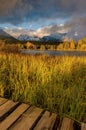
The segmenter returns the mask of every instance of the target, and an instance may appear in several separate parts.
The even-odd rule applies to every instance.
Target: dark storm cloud
[[[82,16],[84,15],[80,16],[72,16],[72,18],[68,21],[65,23],[65,28],[70,28],[68,29],[72,31],[73,30],[75,30],[79,32],[83,32],[86,36],[86,16]]]
[[[38,21],[40,19],[45,19],[43,20],[47,19],[52,18],[50,19],[59,18],[63,19],[67,18],[71,18],[74,15],[79,17],[81,15],[85,15],[86,18],[85,11],[86,13],[86,7],[85,9],[86,4],[86,0],[48,0],[50,1],[44,0],[0,0],[0,23],[6,23],[17,24],[21,23],[25,21],[31,21],[36,20]]]
[[[32,8],[31,4],[29,4],[28,5],[27,0],[0,0],[0,22],[6,22],[14,24],[19,23],[23,21],[24,18],[25,20],[25,18],[28,13],[28,11],[29,13]]]

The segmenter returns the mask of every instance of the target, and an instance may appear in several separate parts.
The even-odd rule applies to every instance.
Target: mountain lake
[[[54,56],[86,56],[86,51],[67,51],[53,50],[22,50],[21,53],[24,54],[33,55],[42,54]]]

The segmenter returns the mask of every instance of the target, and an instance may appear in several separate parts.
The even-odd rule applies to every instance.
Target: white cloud
[[[76,31],[74,35],[77,36],[78,36],[78,33]]]
[[[65,25],[63,24],[58,25],[61,27],[62,27]]]
[[[52,34],[63,33],[67,33],[69,30],[69,28],[62,24],[60,26],[55,24],[54,25],[50,25],[48,26],[42,27],[36,30],[31,30],[25,29],[21,27],[11,29],[7,28],[3,29],[11,35],[15,37],[17,37],[22,34],[26,34],[30,36],[36,36],[40,37],[47,36]],[[75,35],[77,35],[76,33]]]
[[[18,27],[19,31],[20,30],[24,29],[22,27]]]
[[[62,33],[67,33],[69,30],[69,28],[64,26],[64,24],[59,25],[61,26],[57,25],[50,25],[45,27],[39,28],[36,32],[36,34],[40,37],[47,35],[47,36],[51,34]]]
[[[8,29],[8,27],[4,27],[4,29]]]

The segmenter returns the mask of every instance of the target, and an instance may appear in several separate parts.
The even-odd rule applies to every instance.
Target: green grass
[[[8,54],[10,55],[4,54],[0,54],[0,96],[12,99],[15,101],[18,101],[36,105],[37,106],[42,107],[47,110],[54,112],[57,112],[61,117],[63,116],[67,116],[76,120],[86,122],[86,71],[86,57],[69,57],[65,56],[61,57],[57,57],[57,56],[53,57],[44,55],[28,56],[21,55],[17,54]]]

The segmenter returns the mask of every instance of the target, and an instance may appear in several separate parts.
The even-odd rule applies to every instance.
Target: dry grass
[[[43,55],[31,56],[27,56],[16,54],[8,54],[10,55],[4,54],[0,54],[0,96],[12,99],[16,101],[18,100],[18,101],[32,104],[45,108],[45,109],[59,113],[60,116],[64,116],[66,115],[79,121],[85,121],[86,117],[86,89],[86,57],[69,57],[65,56],[61,57],[52,57]]]

